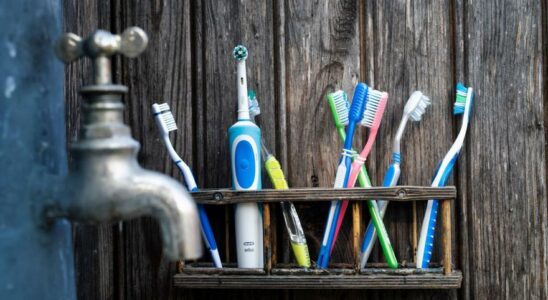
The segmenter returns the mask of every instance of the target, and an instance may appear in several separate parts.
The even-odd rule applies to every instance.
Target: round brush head
[[[404,108],[404,113],[409,115],[409,117],[411,120],[416,122],[421,120],[422,116],[425,112],[427,107],[431,104],[431,100],[420,91],[415,91],[410,97],[407,102]]]
[[[242,61],[246,59],[248,56],[248,51],[245,46],[241,45],[237,45],[233,50],[233,54],[234,58],[238,61]]]

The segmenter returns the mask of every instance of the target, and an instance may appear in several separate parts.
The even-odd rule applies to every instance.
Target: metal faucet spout
[[[189,195],[178,182],[164,175],[158,173],[142,170],[131,179],[130,189],[122,192],[129,201],[123,201],[120,208],[122,215],[129,216],[134,215],[144,214],[153,216],[158,222],[160,226],[163,244],[164,254],[169,258],[173,260],[178,259],[196,259],[202,256],[202,246],[201,237],[199,231],[200,225],[196,205]]]
[[[62,210],[67,218],[75,221],[89,223],[113,222],[145,216],[150,216],[157,220],[160,226],[164,253],[170,260],[185,259],[198,259],[202,253],[202,246],[199,228],[199,220],[196,205],[182,186],[176,181],[162,174],[145,170],[135,164],[123,174],[94,174],[98,176],[89,176],[95,169],[84,169],[86,173],[73,173],[67,178],[68,196],[67,206]]]
[[[154,217],[160,224],[164,253],[170,259],[198,259],[202,253],[198,209],[190,196],[179,183],[165,175],[140,168],[136,157],[141,145],[131,137],[130,128],[123,123],[123,110],[122,95],[127,92],[127,86],[112,84],[110,60],[109,56],[119,53],[129,57],[135,57],[145,49],[148,39],[143,30],[133,27],[128,29],[121,35],[114,35],[105,31],[97,31],[84,40],[73,34],[67,34],[60,39],[56,48],[58,56],[67,63],[86,55],[93,60],[95,82],[79,90],[83,97],[81,127],[78,140],[70,146],[73,160],[69,174],[64,182],[64,191],[61,196],[67,201],[58,201],[44,212],[47,217],[64,217],[77,222],[94,223],[105,223],[126,220],[146,215]]]

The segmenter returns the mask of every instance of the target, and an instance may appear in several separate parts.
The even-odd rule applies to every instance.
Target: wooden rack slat
[[[437,272],[412,273],[404,275],[400,274],[393,274],[380,272],[372,274],[361,275],[274,275],[276,270],[273,268],[273,275],[242,275],[220,274],[215,275],[193,274],[176,274],[174,277],[174,286],[195,289],[199,288],[248,289],[453,289],[461,287],[462,275],[460,271],[454,271],[446,275],[443,274],[441,269]]]
[[[307,202],[339,200],[362,201],[372,199],[394,201],[421,201],[433,199],[444,200],[451,200],[456,198],[456,190],[454,186],[442,187],[437,188],[431,187],[407,186],[398,186],[396,187],[380,187],[362,188],[344,189],[322,188],[294,188],[287,190],[280,190],[266,189],[258,191],[236,191],[228,189],[204,190],[192,193],[193,198],[197,203],[206,204],[224,205],[228,204],[252,202],[280,202],[284,201],[299,202]]]

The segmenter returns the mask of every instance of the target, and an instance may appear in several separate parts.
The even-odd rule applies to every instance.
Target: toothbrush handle
[[[206,245],[209,250],[216,268],[222,268],[222,265],[218,251],[218,250],[211,226],[204,207],[202,204],[198,204],[199,216],[201,225],[202,233],[204,237],[204,241],[206,242]]]
[[[218,251],[215,238],[204,206],[202,204],[198,204],[199,217],[201,226],[202,235],[205,243],[211,254],[214,265],[217,268],[222,268],[222,265]],[[174,162],[178,168],[183,176],[188,189],[191,192],[195,192],[199,190],[196,183],[195,179],[190,168],[181,159],[177,157],[179,159]],[[173,146],[169,142],[165,144],[170,146],[168,148]]]
[[[371,217],[372,222],[379,233],[379,237],[384,256],[390,268],[397,268],[398,264],[394,251],[392,247],[385,227],[377,205],[377,202],[373,200],[368,200],[367,203],[368,207]],[[363,163],[356,159],[352,165],[351,173],[347,187],[348,188],[353,188],[358,176],[361,171],[363,167]],[[340,215],[337,221],[337,228],[336,235],[337,235],[342,224],[346,209],[348,205],[348,201],[344,200],[340,211]]]
[[[306,240],[301,224],[295,209],[293,203],[289,202],[281,202],[284,219],[291,241],[294,254],[298,265],[306,268],[310,267],[310,257]],[[268,159],[265,162],[265,168],[275,189],[282,190],[289,188],[280,164],[274,156],[270,155]]]
[[[285,178],[283,171],[279,162],[274,156],[270,156],[265,162],[265,168],[270,179],[274,189],[282,190],[289,189],[288,184]]]
[[[335,216],[337,216],[340,209],[340,201],[331,201],[330,210],[329,208],[328,218],[324,232],[322,243],[318,257],[317,265],[321,268],[327,268],[328,265],[332,241],[334,236],[334,232],[336,219]],[[350,164],[350,157],[346,156],[349,154],[344,150],[340,159],[335,179],[334,188],[344,188],[344,182],[347,175],[347,170],[349,170]]]
[[[346,210],[348,206],[348,200],[343,200],[338,212],[335,216],[334,235],[333,241],[330,245],[330,250],[332,251],[335,243],[337,239],[339,231],[342,225]],[[353,187],[357,179],[359,172],[363,168],[363,163],[356,167],[357,163],[356,159],[352,164],[350,173],[346,187],[349,188]]]
[[[369,223],[367,227],[361,249],[361,268],[364,268],[375,244],[377,235],[377,231],[373,223],[374,219],[372,219]],[[388,169],[383,182],[383,186],[387,187],[390,186],[395,186],[399,178],[400,172],[399,164],[393,162]],[[376,201],[378,206],[381,220],[384,217],[389,201]],[[381,240],[384,237],[380,237]]]
[[[428,200],[427,209],[422,223],[417,252],[417,268],[428,268],[433,250],[435,232],[439,203],[438,199]],[[441,174],[436,174],[432,187],[441,187],[445,185],[452,171],[454,165],[458,156],[458,152],[451,160],[446,167],[442,169],[441,168],[435,173],[444,172]],[[438,182],[435,180],[439,178]]]

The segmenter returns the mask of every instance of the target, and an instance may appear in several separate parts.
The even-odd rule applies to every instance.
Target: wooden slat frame
[[[322,188],[298,188],[286,190],[281,190],[265,189],[257,191],[238,191],[227,189],[218,189],[202,190],[191,194],[197,203],[204,204],[221,205],[252,202],[310,202],[339,200],[362,201],[373,199],[392,201],[421,201],[433,199],[444,200],[451,200],[456,198],[456,188],[453,186],[441,187],[398,186],[394,187],[382,187],[360,188],[344,189]]]
[[[264,202],[264,231],[265,269],[240,269],[229,263],[222,269],[200,266],[179,267],[179,273],[174,278],[175,286],[189,288],[254,288],[317,289],[321,288],[336,289],[352,288],[357,289],[444,289],[459,288],[462,280],[462,273],[452,269],[451,221],[451,207],[450,200],[456,199],[456,190],[454,186],[436,188],[412,186],[399,186],[395,187],[384,187],[341,189],[310,188],[283,190],[237,191],[226,189],[205,190],[193,193],[195,201],[202,204],[224,205],[251,202]],[[360,207],[361,201],[379,199],[390,201],[421,201],[435,199],[441,200],[440,214],[441,218],[443,263],[441,268],[416,269],[413,264],[400,269],[374,268],[359,269],[359,239],[362,233]],[[272,249],[276,247],[272,242],[271,235],[272,229],[270,203],[283,201],[300,202],[333,201],[346,199],[355,201],[352,206],[353,219],[352,223],[354,260],[348,267],[329,269],[276,268],[272,262]]]

